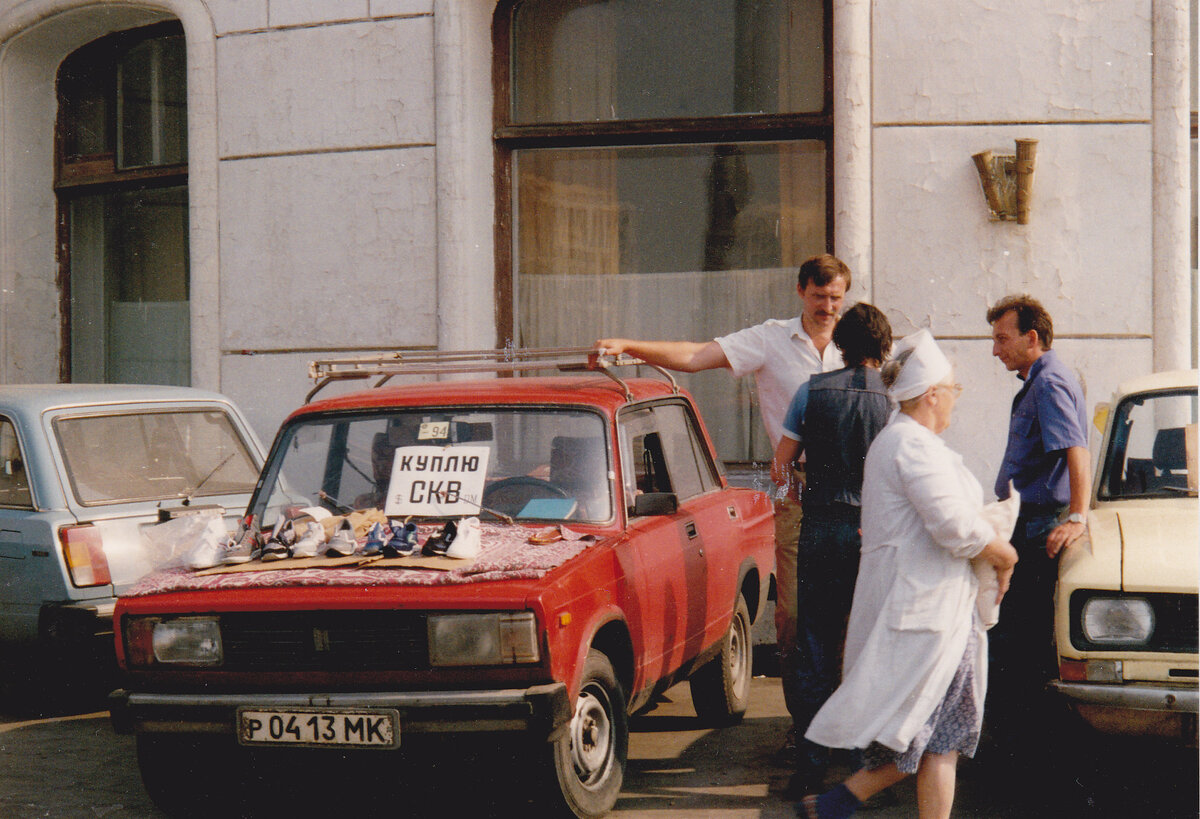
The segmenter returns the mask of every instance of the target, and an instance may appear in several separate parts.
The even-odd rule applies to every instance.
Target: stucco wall
[[[1057,351],[1084,377],[1090,409],[1125,378],[1150,371],[1154,362],[1154,305],[1151,73],[1151,0],[1050,4],[1034,0],[945,4],[939,0],[877,0],[873,5],[873,297],[902,334],[923,325],[945,339],[966,389],[947,439],[984,479],[993,476],[1002,452],[1009,404],[1020,383],[992,357],[986,308],[1006,293],[1027,292],[1040,299],[1054,317]],[[1017,137],[1039,140],[1030,225],[990,221],[971,155],[986,150],[1012,155]]]
[[[316,355],[402,347],[479,348],[495,342],[491,20],[495,0],[154,0],[145,10],[73,0],[0,0],[0,335],[5,381],[52,380],[57,372],[58,339],[48,138],[53,131],[53,70],[66,52],[124,20],[180,16],[188,36],[193,268],[193,382],[234,396],[266,439],[308,389],[305,362]],[[1009,399],[1019,384],[991,357],[985,306],[1007,292],[1026,290],[1043,299],[1055,317],[1060,353],[1085,376],[1091,406],[1123,378],[1190,355],[1176,330],[1178,306],[1195,298],[1162,272],[1187,244],[1169,248],[1189,176],[1163,152],[1164,133],[1186,136],[1187,107],[1156,91],[1188,70],[1156,43],[1186,38],[1177,20],[1188,0],[1111,0],[1105,3],[1033,0],[834,0],[836,250],[856,269],[855,298],[869,299],[887,311],[901,333],[925,325],[942,337],[968,390],[948,438],[987,484],[998,462]],[[1017,137],[1040,140],[1031,224],[990,222],[970,155],[986,148],[1009,154]]]

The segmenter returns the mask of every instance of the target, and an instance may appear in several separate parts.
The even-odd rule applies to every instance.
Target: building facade
[[[379,350],[589,345],[603,335],[703,340],[767,319],[795,316],[794,270],[805,257],[830,249],[853,268],[850,300],[868,300],[886,311],[899,334],[927,325],[951,354],[966,390],[948,438],[986,483],[998,464],[1015,380],[992,356],[986,306],[1009,292],[1030,292],[1055,318],[1056,348],[1081,372],[1092,406],[1125,377],[1195,364],[1195,2],[1184,0],[979,0],[948,5],[941,0],[660,0],[162,0],[110,3],[75,0],[0,1],[0,381],[121,380],[187,383],[231,394],[266,438],[306,394],[309,359]],[[760,462],[768,453],[749,382],[709,372],[689,378],[724,457],[731,462]],[[986,201],[974,157],[989,150],[1001,195],[1011,185],[1016,140],[1037,140],[1027,219],[998,218]]]

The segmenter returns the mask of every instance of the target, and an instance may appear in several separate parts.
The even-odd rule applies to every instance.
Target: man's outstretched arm
[[[601,352],[613,355],[624,353],[641,359],[651,364],[678,371],[690,372],[729,367],[729,362],[722,348],[716,341],[700,342],[676,341],[648,341],[619,338],[607,338],[596,341],[595,346]]]

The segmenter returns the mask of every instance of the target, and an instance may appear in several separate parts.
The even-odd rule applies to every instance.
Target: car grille
[[[411,612],[358,610],[353,612],[313,611],[255,613],[229,613],[221,616],[221,625],[225,671],[330,671],[423,670],[429,668],[426,615]]]
[[[1128,645],[1099,645],[1091,643],[1083,635],[1081,625],[1081,612],[1086,599],[1098,593],[1086,590],[1077,590],[1071,596],[1071,642],[1079,650],[1164,652],[1179,653],[1196,653],[1198,649],[1198,597],[1194,594],[1150,593],[1129,595],[1149,600],[1154,613],[1154,630],[1148,643]],[[1112,592],[1101,592],[1106,597]]]

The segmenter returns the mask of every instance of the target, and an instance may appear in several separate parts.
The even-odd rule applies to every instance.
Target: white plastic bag
[[[221,542],[227,535],[225,523],[218,510],[207,510],[196,514],[182,516],[144,529],[142,533],[152,565],[152,570],[182,566],[194,569],[203,568],[215,565],[220,552]]]
[[[999,579],[995,567],[986,560],[975,558],[970,561],[978,582],[978,590],[976,604],[978,614],[985,628],[990,629],[998,622],[1000,605],[996,598],[999,592]],[[1005,501],[995,501],[985,505],[982,511],[983,516],[993,527],[997,537],[1007,541],[1011,540],[1020,506],[1020,497],[1010,483],[1010,495]]]

